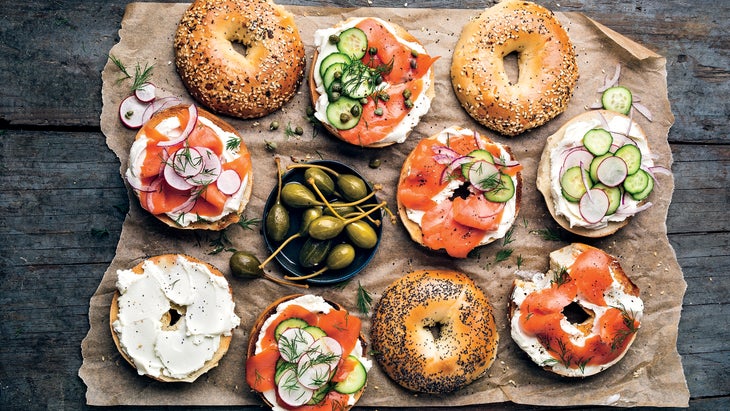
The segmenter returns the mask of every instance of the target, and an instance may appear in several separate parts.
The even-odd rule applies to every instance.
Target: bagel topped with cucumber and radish
[[[555,220],[568,231],[585,237],[596,238],[608,236],[627,225],[632,216],[652,206],[648,199],[654,188],[656,172],[667,172],[663,167],[655,167],[648,144],[647,137],[639,124],[626,115],[606,110],[595,110],[578,115],[565,124],[547,140],[538,168],[537,187],[544,197],[549,210]]]
[[[249,200],[252,190],[253,171],[250,154],[242,138],[233,127],[216,116],[193,105],[178,105],[157,112],[140,128],[131,147],[125,178],[139,199],[142,207],[168,226],[184,229],[198,229],[221,230],[238,221]]]
[[[350,410],[364,392],[367,382],[367,374],[373,363],[366,357],[366,345],[361,333],[361,321],[338,304],[316,295],[306,294],[295,294],[275,300],[259,315],[251,331],[247,348],[246,371],[246,380],[249,386],[260,395],[264,402],[273,409],[301,410]]]
[[[326,129],[338,138],[353,145],[376,148],[404,142],[423,116],[429,111],[434,92],[434,71],[432,67],[437,58],[430,56],[422,44],[401,26],[378,18],[360,17],[346,20],[331,28],[317,30],[314,35],[315,51],[309,77],[309,82],[314,115]]]

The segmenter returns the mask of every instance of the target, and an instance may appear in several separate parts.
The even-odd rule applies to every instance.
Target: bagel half
[[[230,331],[221,334],[218,346],[211,358],[195,371],[183,377],[177,377],[161,374],[154,375],[145,372],[138,367],[133,356],[123,345],[121,339],[121,330],[119,326],[115,327],[115,323],[120,319],[120,299],[122,295],[118,289],[113,295],[110,308],[110,327],[113,341],[122,357],[141,374],[162,382],[193,382],[199,377],[218,365],[219,362],[228,351],[232,338]],[[150,264],[162,268],[173,266],[179,263],[177,259],[182,259],[188,262],[201,265],[208,269],[213,275],[224,278],[223,274],[217,269],[211,265],[193,257],[180,254],[165,254],[149,258],[134,266],[131,271],[138,275],[143,275],[145,270],[145,264]],[[163,331],[177,331],[183,326],[180,319],[175,319],[174,316],[185,317],[187,307],[170,302],[171,307],[169,311],[165,312],[160,320]],[[230,286],[227,291],[232,295]],[[140,301],[139,306],[143,305]]]

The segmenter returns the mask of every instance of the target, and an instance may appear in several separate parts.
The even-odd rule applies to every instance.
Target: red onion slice
[[[216,183],[219,190],[224,194],[228,195],[232,195],[238,191],[241,186],[242,182],[241,178],[235,170],[230,169],[222,172],[218,178]]]
[[[189,212],[193,209],[197,201],[197,195],[191,195],[187,200],[178,206],[169,211],[170,214],[181,214]]]
[[[622,65],[618,64],[612,77],[611,78],[605,77],[603,86],[598,89],[597,92],[601,93],[610,88],[618,84],[619,77],[620,77],[621,70],[621,66]]]
[[[143,124],[147,122],[154,114],[164,109],[178,105],[182,104],[182,99],[174,96],[169,96],[167,97],[158,98],[151,102],[145,111],[143,115]]]
[[[653,121],[652,114],[648,107],[647,107],[641,103],[634,101],[632,105],[636,110],[651,122]]]
[[[172,146],[177,144],[185,140],[193,129],[197,122],[198,116],[198,111],[195,104],[191,104],[188,108],[189,119],[186,125],[181,134],[174,138],[166,141],[160,141],[157,146]]]
[[[462,156],[453,160],[443,171],[441,175],[440,183],[443,184],[449,180],[452,173],[463,165],[474,161],[473,157],[467,156]]]

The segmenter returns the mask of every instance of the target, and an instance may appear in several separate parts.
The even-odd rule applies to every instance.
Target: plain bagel
[[[246,119],[262,117],[278,109],[293,97],[303,78],[306,61],[304,47],[293,16],[285,8],[267,0],[244,1],[240,0],[196,0],[187,10],[179,23],[174,40],[176,66],[184,85],[195,99],[216,112]],[[240,53],[233,44],[241,45],[246,50]]]
[[[508,136],[514,136],[545,123],[565,110],[578,78],[578,71],[574,49],[565,30],[551,11],[535,3],[519,0],[507,0],[488,8],[477,18],[466,24],[455,47],[451,69],[451,81],[457,97],[466,111],[476,120],[487,127]],[[519,77],[516,83],[512,82],[505,70],[504,58],[511,53],[517,53]]]
[[[412,272],[389,285],[374,309],[371,327],[371,337],[373,352],[384,370],[394,381],[406,388],[414,391],[438,394],[455,391],[471,383],[485,374],[492,364],[496,356],[499,338],[489,301],[479,287],[466,275],[452,271],[431,270]]]

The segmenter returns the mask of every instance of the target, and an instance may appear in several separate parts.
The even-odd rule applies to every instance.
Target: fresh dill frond
[[[512,255],[513,251],[514,250],[509,248],[505,248],[498,251],[495,257],[495,263],[498,263],[503,261],[507,259]]]
[[[357,297],[357,306],[361,313],[366,314],[368,313],[371,307],[372,301],[372,297],[368,291],[362,286],[360,282],[358,282]]]
[[[239,149],[241,142],[241,138],[237,137],[230,137],[226,142],[226,150],[231,151],[235,151]]]
[[[543,240],[550,241],[560,241],[561,239],[560,233],[556,230],[552,228],[546,228],[544,229],[540,229],[532,231],[532,233],[534,233],[540,236]]]
[[[515,240],[513,238],[512,240],[513,231],[514,233],[515,226],[512,226],[505,234],[504,238],[503,239],[503,246],[505,246],[509,244]]]
[[[244,229],[253,230],[253,226],[260,224],[262,220],[258,218],[248,218],[244,215],[241,215],[239,221],[236,223]]]

